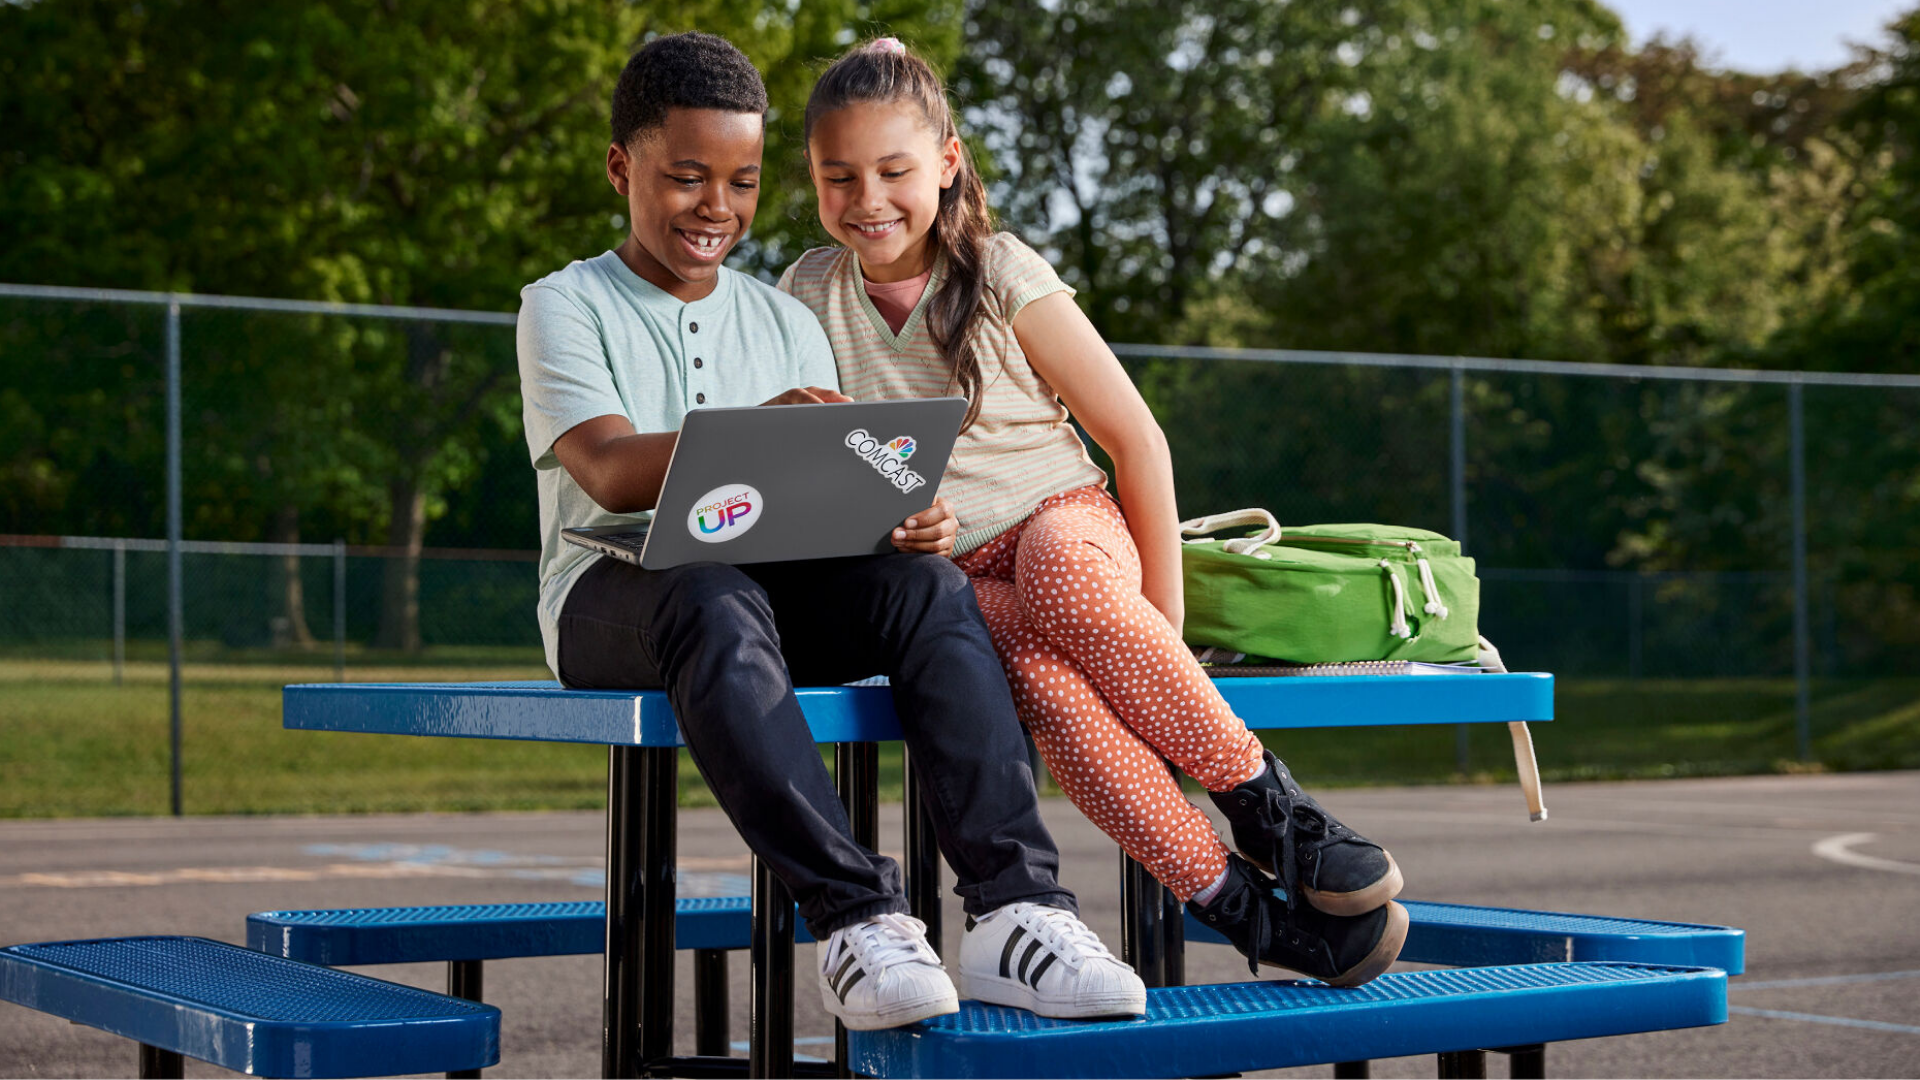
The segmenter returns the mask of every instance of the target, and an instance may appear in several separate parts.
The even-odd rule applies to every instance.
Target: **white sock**
[[[1223,869],[1217,878],[1209,885],[1193,894],[1190,902],[1195,904],[1204,906],[1212,901],[1220,892],[1228,876],[1228,870]]]
[[[1256,771],[1244,782],[1249,782],[1262,776],[1267,770],[1267,765],[1263,756]]]

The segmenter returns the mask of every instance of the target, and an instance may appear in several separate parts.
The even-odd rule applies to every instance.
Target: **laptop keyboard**
[[[647,532],[644,528],[631,533],[602,535],[597,538],[602,542],[633,552],[637,555],[641,553],[645,544]]]

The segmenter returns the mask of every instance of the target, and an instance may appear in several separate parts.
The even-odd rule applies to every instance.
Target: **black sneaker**
[[[1339,822],[1299,787],[1280,760],[1270,751],[1264,752],[1265,772],[1225,793],[1211,793],[1212,800],[1229,818],[1235,847],[1253,864],[1276,876],[1290,896],[1297,892],[1307,903],[1328,914],[1355,916],[1376,910],[1399,894],[1403,885],[1402,874],[1389,853]]]
[[[1261,966],[1286,968],[1316,978],[1336,987],[1357,987],[1377,977],[1392,965],[1405,942],[1410,917],[1404,907],[1392,902],[1355,917],[1329,915],[1302,904],[1291,907],[1271,890],[1274,883],[1237,855],[1230,854],[1227,878],[1219,893],[1206,905],[1192,905],[1193,913],[1204,923],[1224,935],[1249,961],[1249,970],[1257,975]]]

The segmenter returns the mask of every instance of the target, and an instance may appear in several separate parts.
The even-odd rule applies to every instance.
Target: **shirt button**
[[[702,358],[696,357],[693,361],[693,366],[697,369],[702,368],[704,365]]]
[[[697,322],[691,322],[688,329],[690,333],[697,333],[699,329],[699,326]]]
[[[704,404],[706,400],[704,393],[698,393],[696,396],[696,403],[700,404]]]

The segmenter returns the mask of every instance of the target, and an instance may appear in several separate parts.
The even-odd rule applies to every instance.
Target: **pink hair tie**
[[[873,40],[867,48],[878,52],[903,56],[907,54],[907,48],[899,39],[892,37],[886,37]]]

